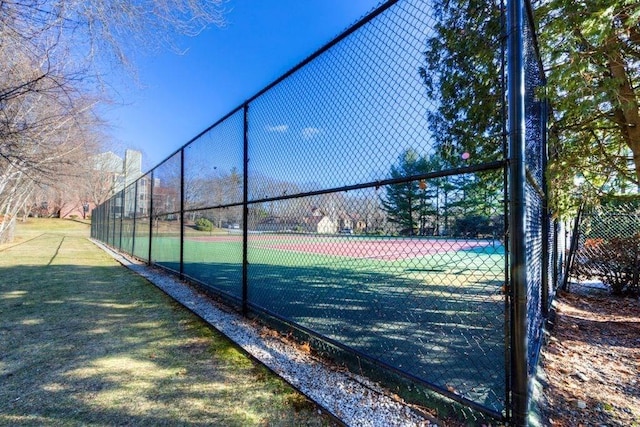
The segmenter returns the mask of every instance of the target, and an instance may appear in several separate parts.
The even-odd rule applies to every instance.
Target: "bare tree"
[[[133,69],[130,58],[138,51],[170,47],[176,49],[176,34],[195,35],[211,24],[222,25],[221,0],[142,0],[134,2],[124,2],[113,0],[0,0],[0,241],[7,235],[18,214],[25,211],[35,191],[57,193],[58,199],[91,197],[91,187],[84,194],[77,186],[78,179],[88,174],[88,153],[95,144],[95,129],[100,126],[93,111],[97,102],[104,99],[103,70]],[[105,182],[98,176],[96,186],[104,186]]]
[[[3,74],[5,78],[0,82],[0,241],[12,226],[16,217],[28,202],[32,192],[39,187],[56,185],[61,181],[60,177],[68,171],[83,144],[83,132],[91,120],[90,111],[95,102],[74,88],[74,76],[64,73],[62,67],[52,67],[48,60],[39,61],[28,52],[10,51],[15,46],[10,38],[8,43],[0,43],[0,62],[4,65]]]

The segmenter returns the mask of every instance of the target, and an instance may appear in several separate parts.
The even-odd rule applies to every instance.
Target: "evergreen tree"
[[[574,2],[564,0],[550,0],[541,3],[535,14],[538,19],[540,47],[548,78],[548,94],[552,107],[551,147],[554,157],[550,168],[551,188],[554,193],[553,200],[558,208],[564,208],[573,204],[570,195],[584,197],[589,189],[601,192],[632,190],[640,187],[640,3],[630,0],[590,0],[581,2],[578,8]],[[585,184],[578,195],[573,193],[575,176],[581,176]]]
[[[411,235],[424,234],[426,229],[426,218],[433,213],[432,196],[427,190],[425,182],[413,179],[402,183],[387,186],[385,197],[381,201],[382,206],[387,215],[389,222],[397,224],[401,233]],[[398,164],[391,167],[390,174],[391,179],[408,178],[428,172],[429,163],[413,149],[406,149],[398,158]]]
[[[548,172],[553,205],[558,212],[572,207],[574,196],[584,197],[586,189],[599,192],[636,190],[640,183],[640,6],[636,0],[588,0],[579,4],[566,0],[549,0],[538,3],[534,12],[540,44],[539,48],[548,83],[546,93],[551,105],[552,123],[550,138],[551,163]],[[503,82],[504,58],[502,1],[468,0],[434,0],[434,15],[438,20],[433,36],[427,39],[424,66],[419,70],[429,97],[436,105],[427,116],[437,152],[454,167],[465,163],[459,160],[462,153],[468,153],[472,163],[501,159],[504,145],[503,129],[504,115]],[[574,179],[578,175],[585,184],[579,193],[575,191]],[[540,90],[535,96],[545,96]]]
[[[479,163],[501,159],[503,155],[503,75],[501,3],[482,0],[435,0],[434,5],[435,16],[439,20],[434,29],[434,35],[427,40],[427,48],[424,54],[425,64],[419,70],[429,97],[437,107],[426,114],[438,155],[453,168],[471,162]]]

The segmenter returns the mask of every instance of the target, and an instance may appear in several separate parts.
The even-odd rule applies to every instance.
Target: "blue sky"
[[[197,134],[229,112],[328,42],[378,5],[378,0],[230,0],[226,4],[226,28],[212,27],[197,37],[180,39],[179,46],[187,51],[182,56],[172,52],[162,52],[155,55],[140,55],[135,61],[140,83],[115,86],[115,104],[106,110],[105,118],[111,126],[109,133],[119,152],[129,147],[143,151],[145,171],[153,167]]]

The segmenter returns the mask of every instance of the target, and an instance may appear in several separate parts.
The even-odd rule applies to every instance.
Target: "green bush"
[[[206,218],[200,218],[195,221],[195,228],[200,231],[212,231],[214,227],[212,222]]]

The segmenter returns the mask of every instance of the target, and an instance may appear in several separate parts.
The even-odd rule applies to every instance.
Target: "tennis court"
[[[394,261],[424,256],[462,251],[482,251],[490,246],[494,248],[500,244],[493,241],[434,238],[425,238],[413,239],[389,237],[385,238],[365,237],[324,236],[292,234],[255,234],[250,236],[250,244],[257,249],[269,249],[296,254],[307,254],[332,255],[353,258],[366,258],[370,259]],[[241,243],[242,239],[241,235],[218,235],[212,236],[189,237],[186,241],[212,242],[219,243]]]
[[[248,303],[295,323],[418,378],[432,377],[436,386],[498,411],[504,406],[505,373],[495,366],[504,366],[504,248],[500,242],[491,240],[453,239],[418,237],[377,237],[301,234],[267,234],[249,233],[247,254]],[[242,234],[191,234],[184,241],[184,273],[216,291],[242,299]],[[179,271],[179,236],[153,237],[152,246],[153,262]]]

